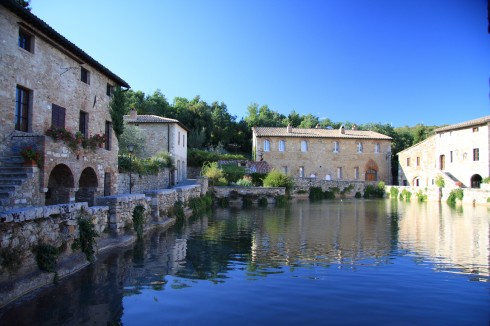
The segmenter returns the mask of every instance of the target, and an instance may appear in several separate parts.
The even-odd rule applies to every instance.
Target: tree
[[[112,121],[112,126],[116,136],[119,141],[120,136],[124,131],[124,123],[123,116],[128,113],[129,110],[127,106],[126,97],[121,87],[117,86],[114,90],[111,101],[109,105],[109,109]]]
[[[299,126],[299,128],[314,128],[319,124],[319,120],[318,117],[314,116],[311,114],[306,114],[308,115],[303,115],[301,118],[301,122]]]

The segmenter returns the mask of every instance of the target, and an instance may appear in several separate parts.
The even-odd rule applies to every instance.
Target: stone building
[[[0,210],[22,207],[82,201],[93,203],[96,196],[116,193],[118,142],[113,132],[109,108],[113,87],[118,86],[129,88],[127,83],[57,32],[43,21],[11,0],[0,0],[0,163]],[[26,146],[32,146],[41,156],[36,168],[21,168],[17,162],[22,162],[19,155]]]
[[[482,179],[490,175],[490,116],[484,117],[436,129],[434,135],[419,143],[398,153],[399,159],[399,185],[427,187],[435,184],[435,180],[440,174],[445,180],[445,184],[449,186],[457,186],[479,188]]]
[[[140,115],[133,109],[129,115],[124,116],[124,119],[127,124],[137,126],[146,140],[144,148],[146,157],[152,156],[159,152],[164,151],[168,152],[172,157],[175,169],[171,178],[171,183],[175,184],[181,182],[187,178],[187,134],[190,130],[177,120],[153,115]]]
[[[391,138],[385,135],[371,131],[351,130],[346,130],[343,126],[338,130],[315,128],[306,129],[287,127],[253,127],[253,146],[255,161],[267,161],[271,167],[295,177],[310,177],[328,180],[352,180],[383,181],[391,184]]]

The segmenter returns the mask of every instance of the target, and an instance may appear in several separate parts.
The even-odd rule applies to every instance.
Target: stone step
[[[10,196],[11,195],[7,192],[0,192],[0,199],[5,198],[9,198]]]
[[[0,174],[9,173],[24,173],[28,172],[28,173],[32,172],[32,168],[28,167],[23,167],[18,166],[20,167],[0,167]]]
[[[12,179],[0,178],[0,185],[21,185],[24,180],[22,179]]]
[[[6,173],[2,173],[4,172],[0,171],[0,179],[27,179],[29,175],[24,171],[24,172]]]
[[[15,192],[16,188],[15,185],[0,185],[0,192],[4,192],[2,193],[9,192]]]

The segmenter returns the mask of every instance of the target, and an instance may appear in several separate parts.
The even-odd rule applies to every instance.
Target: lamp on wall
[[[131,195],[132,191],[132,154],[134,150],[134,146],[131,144],[128,145],[128,149],[130,160],[130,168],[129,185],[129,192]]]

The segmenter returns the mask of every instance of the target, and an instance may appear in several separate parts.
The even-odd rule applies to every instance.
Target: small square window
[[[419,166],[420,166],[420,157],[417,157],[416,160],[416,165]]]
[[[90,84],[90,72],[86,69],[82,67],[81,68],[81,81],[87,84]]]
[[[409,167],[410,165],[410,158],[407,158],[407,161],[406,166]]]
[[[477,127],[473,127],[472,130],[474,132],[478,132],[479,130],[479,128]]]
[[[18,46],[23,49],[30,52],[33,52],[33,36],[21,29],[19,29]]]

